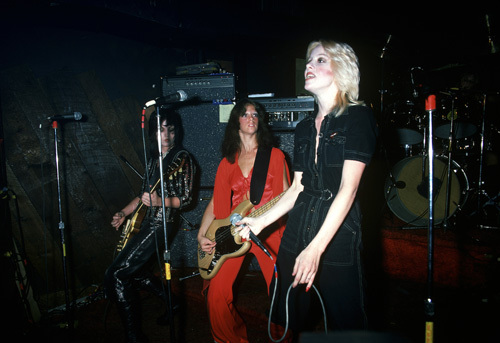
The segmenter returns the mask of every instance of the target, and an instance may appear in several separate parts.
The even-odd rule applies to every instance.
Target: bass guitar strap
[[[257,152],[252,175],[250,187],[250,199],[251,203],[255,205],[258,204],[261,200],[265,185],[267,176],[272,147],[264,148],[259,147]]]

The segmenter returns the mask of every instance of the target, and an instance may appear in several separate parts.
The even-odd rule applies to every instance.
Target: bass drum
[[[387,203],[392,212],[398,217],[410,225],[417,226],[424,226],[428,225],[429,219],[429,199],[428,160],[426,156],[414,156],[402,160],[394,166],[392,172],[393,180],[389,177],[386,181],[385,186]],[[448,185],[448,158],[443,156],[434,157],[434,179],[433,183],[434,203],[434,213],[433,218],[435,224],[439,224],[445,219],[446,213],[446,189]],[[451,179],[448,205],[449,203],[448,217],[453,216],[458,208],[462,208],[467,199],[469,188],[469,184],[466,174],[458,164],[452,160],[450,173]]]

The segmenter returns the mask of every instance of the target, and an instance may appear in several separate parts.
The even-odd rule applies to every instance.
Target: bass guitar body
[[[214,277],[227,259],[238,257],[244,255],[251,247],[251,242],[247,241],[243,242],[240,236],[234,232],[235,226],[230,223],[230,216],[224,219],[214,220],[210,226],[206,233],[206,237],[216,242],[216,246],[211,254],[202,251],[198,244],[198,264],[201,277],[208,280]],[[238,213],[243,217],[254,207],[248,199],[237,206],[231,214]]]
[[[203,252],[198,244],[198,264],[201,277],[208,280],[215,276],[225,261],[229,259],[241,256],[247,253],[251,246],[251,241],[245,241],[243,242],[239,234],[235,232],[235,226],[231,224],[230,218],[234,214],[238,214],[242,217],[257,217],[264,213],[277,203],[284,193],[284,192],[279,195],[254,211],[250,212],[253,206],[250,200],[245,200],[234,209],[230,216],[224,219],[214,220],[204,236],[217,243],[212,253]]]

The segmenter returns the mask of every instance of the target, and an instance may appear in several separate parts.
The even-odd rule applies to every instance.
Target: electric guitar
[[[214,277],[220,269],[223,263],[228,259],[238,257],[246,254],[251,247],[251,241],[242,241],[241,237],[235,230],[236,226],[232,225],[230,218],[233,214],[237,214],[248,217],[256,217],[266,212],[277,203],[279,199],[283,196],[284,192],[271,200],[267,203],[249,214],[248,213],[253,207],[251,200],[246,200],[239,204],[227,218],[214,220],[209,227],[205,236],[216,243],[216,245],[212,253],[204,252],[198,243],[198,265],[201,278],[208,280]]]
[[[140,230],[140,227],[145,216],[147,211],[147,207],[140,200],[134,214],[130,220],[129,218],[123,228],[121,236],[116,248],[116,252],[120,252],[125,246],[128,242],[130,238]],[[185,159],[180,157],[175,161],[172,162],[166,172],[164,172],[165,177],[168,178],[177,172],[181,171],[185,161]],[[156,191],[157,188],[161,181],[159,178],[153,187],[152,186],[151,192]]]

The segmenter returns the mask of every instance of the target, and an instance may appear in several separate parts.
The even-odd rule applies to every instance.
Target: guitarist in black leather
[[[238,205],[250,199],[255,210],[287,189],[289,184],[289,171],[282,151],[272,147],[273,138],[263,119],[265,114],[264,107],[253,100],[244,99],[238,102],[231,112],[221,149],[223,158],[219,165],[215,179],[213,196],[204,213],[198,234],[199,254],[219,254],[227,244],[235,241],[231,235],[225,235],[218,240],[209,238],[209,228],[220,219],[228,218]],[[242,266],[245,255],[227,259],[213,278],[204,280],[204,290],[206,290],[207,304],[213,338],[217,342],[248,342],[247,332],[244,320],[237,311],[233,302],[233,286]],[[249,252],[255,255],[268,286],[272,278],[274,263],[258,246],[252,243]],[[274,258],[278,251],[284,223],[280,223],[267,237],[259,237]],[[254,194],[251,188],[260,183],[263,187]],[[265,162],[259,167],[261,156]]]
[[[131,201],[120,211],[114,214],[111,225],[117,229],[121,226],[127,216],[133,216],[138,228],[106,271],[104,283],[107,298],[116,304],[125,329],[126,342],[144,342],[146,338],[141,329],[138,299],[138,288],[146,289],[167,300],[163,284],[150,270],[150,264],[162,256],[155,256],[164,244],[164,233],[160,182],[159,156],[157,136],[157,118],[152,116],[150,120],[149,131],[151,151],[146,173],[140,194]],[[168,235],[172,234],[174,224],[179,211],[191,203],[193,195],[193,182],[195,167],[191,154],[182,147],[182,126],[180,118],[176,112],[164,111],[160,113],[161,133],[161,147],[163,164],[166,218]]]

